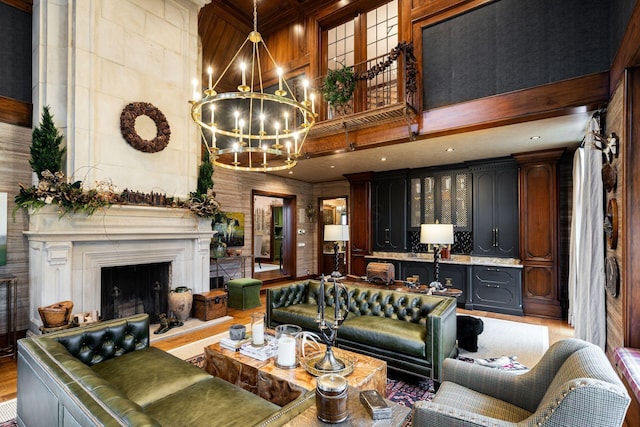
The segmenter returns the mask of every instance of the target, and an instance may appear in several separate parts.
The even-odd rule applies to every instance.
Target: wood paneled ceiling
[[[202,8],[199,15],[198,29],[202,44],[203,73],[209,64],[228,64],[236,52],[253,29],[253,0],[214,0]],[[265,40],[271,34],[298,21],[320,9],[330,4],[337,3],[339,0],[257,0],[257,22],[258,30]],[[229,70],[225,80],[237,81],[240,73],[236,70]],[[222,81],[220,88],[226,90],[231,89]],[[224,70],[214,70],[214,74],[222,72]]]

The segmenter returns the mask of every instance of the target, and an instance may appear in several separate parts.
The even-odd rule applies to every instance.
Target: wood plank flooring
[[[265,310],[266,296],[263,289],[261,296],[262,306],[257,308],[245,311],[229,308],[228,313],[234,319],[229,321],[181,335],[164,339],[152,345],[164,350],[168,350],[220,333],[227,331],[230,325],[235,323],[244,324],[250,323],[251,313]],[[482,311],[470,311],[458,308],[458,313],[493,318],[541,325],[549,327],[549,345],[559,340],[573,336],[573,329],[563,320],[547,319],[529,316],[514,316]],[[12,399],[17,396],[17,362],[11,358],[2,358],[0,362],[0,402]]]

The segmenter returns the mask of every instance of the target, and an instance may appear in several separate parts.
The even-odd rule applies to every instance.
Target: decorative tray
[[[326,370],[315,368],[315,364],[325,356],[325,351],[321,351],[308,354],[306,357],[301,358],[301,364],[310,375],[319,376],[331,373],[346,376],[352,373],[357,359],[355,356],[343,353],[334,349],[333,351],[336,358],[340,360],[345,364],[345,368],[340,370]]]

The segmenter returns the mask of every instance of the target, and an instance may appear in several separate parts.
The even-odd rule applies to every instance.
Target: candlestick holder
[[[335,372],[344,370],[346,365],[344,361],[334,355],[333,348],[336,344],[337,334],[338,330],[348,315],[349,311],[349,301],[348,292],[345,286],[339,283],[339,278],[333,277],[329,280],[333,282],[334,296],[334,321],[328,320],[325,315],[326,308],[325,278],[323,274],[321,281],[318,302],[318,314],[316,319],[320,332],[320,334],[326,346],[326,351],[324,357],[313,365],[318,370],[329,372]],[[345,294],[345,307],[341,308],[341,303],[340,294],[342,290]]]

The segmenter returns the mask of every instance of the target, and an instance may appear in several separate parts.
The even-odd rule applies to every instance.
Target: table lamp
[[[324,241],[334,241],[334,270],[331,274],[331,277],[335,278],[340,277],[343,275],[339,271],[339,241],[349,241],[349,229],[348,225],[334,224],[329,225],[324,225]]]
[[[439,263],[441,246],[447,244],[452,244],[454,240],[453,229],[453,224],[421,224],[420,239],[420,243],[434,245],[434,281],[428,286],[433,287],[439,290],[444,289],[443,285],[439,281]]]

